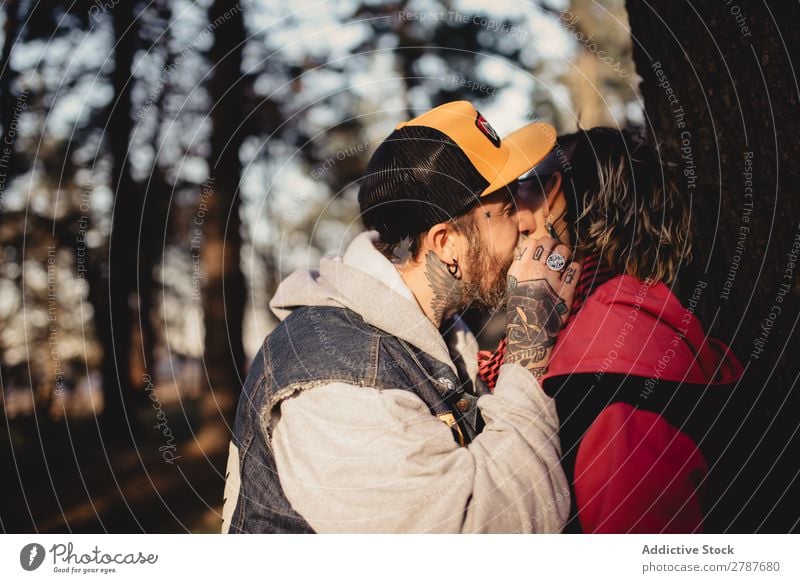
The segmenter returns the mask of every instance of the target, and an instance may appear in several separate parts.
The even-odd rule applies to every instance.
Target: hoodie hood
[[[343,307],[358,313],[367,323],[391,335],[402,339],[449,366],[457,373],[451,354],[452,350],[472,366],[468,367],[469,376],[474,379],[477,373],[477,341],[460,318],[456,317],[448,325],[444,336],[425,315],[394,265],[372,245],[378,233],[372,231],[360,234],[353,240],[342,257],[322,258],[318,270],[298,270],[285,279],[279,286],[269,305],[276,317],[282,321],[295,309],[308,306]]]
[[[724,343],[707,336],[692,310],[685,308],[664,283],[648,284],[628,275],[621,275],[610,280],[596,289],[586,300],[581,309],[570,321],[560,334],[544,379],[577,373],[623,374],[670,381],[703,385],[732,383],[740,378],[744,369],[731,351]]]

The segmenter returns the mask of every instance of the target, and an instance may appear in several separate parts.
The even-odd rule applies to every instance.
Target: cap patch
[[[491,142],[495,147],[500,148],[501,141],[497,133],[485,118],[478,112],[475,122],[476,126]]]

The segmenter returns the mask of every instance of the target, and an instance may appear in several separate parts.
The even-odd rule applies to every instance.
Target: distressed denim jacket
[[[446,364],[440,362],[404,341],[365,323],[359,315],[345,308],[308,306],[295,311],[270,334],[255,359],[247,377],[237,411],[234,432],[234,442],[238,450],[241,485],[229,532],[234,533],[310,533],[314,530],[291,506],[281,487],[273,453],[269,446],[273,412],[283,400],[298,392],[334,382],[341,382],[383,390],[396,389],[411,391],[425,402],[431,413],[451,427],[456,442],[462,445],[468,444],[483,427],[476,401],[479,395],[488,392],[482,383],[477,393],[469,379],[461,381]]]

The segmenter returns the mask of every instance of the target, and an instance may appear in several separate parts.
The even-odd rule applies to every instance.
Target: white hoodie
[[[334,383],[306,390],[284,400],[272,418],[272,446],[282,489],[291,504],[318,533],[471,533],[484,532],[503,533],[560,532],[569,514],[569,487],[559,461],[558,421],[553,401],[542,390],[537,380],[519,364],[502,365],[494,393],[477,400],[486,427],[467,447],[458,447],[447,425],[431,414],[422,400],[407,390],[385,390]],[[473,380],[477,372],[477,342],[458,317],[444,338],[424,314],[392,263],[372,246],[373,233],[363,233],[353,241],[342,258],[322,259],[319,272],[299,271],[284,280],[269,306],[281,320],[295,308],[308,305],[346,307],[359,313],[366,322],[411,343],[456,370],[447,347],[461,355]],[[227,531],[239,491],[238,453],[232,443],[226,484],[223,532]]]

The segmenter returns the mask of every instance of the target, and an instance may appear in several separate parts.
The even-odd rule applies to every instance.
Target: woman
[[[690,221],[687,206],[673,185],[666,183],[657,151],[627,131],[597,128],[562,137],[556,150],[519,183],[519,217],[530,237],[552,236],[571,246],[583,267],[570,319],[561,333],[542,381],[544,389],[555,398],[561,423],[562,462],[571,484],[573,510],[567,532],[702,532],[708,469],[719,452],[714,427],[720,408],[743,369],[726,345],[707,337],[692,310],[684,308],[668,286],[675,281],[679,266],[690,254]],[[505,340],[494,355],[482,354],[481,374],[490,386],[504,357]],[[691,295],[693,306],[706,287],[702,281]]]

